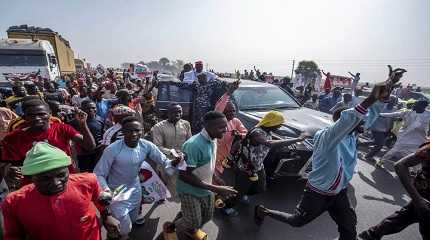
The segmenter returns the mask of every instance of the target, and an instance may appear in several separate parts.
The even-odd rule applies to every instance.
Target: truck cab
[[[53,47],[48,41],[44,40],[20,39],[2,39],[0,42],[0,86],[11,86],[10,80],[13,78],[19,78],[26,75],[39,73],[42,78],[50,79],[51,81],[55,81],[60,77],[60,73],[55,53]]]

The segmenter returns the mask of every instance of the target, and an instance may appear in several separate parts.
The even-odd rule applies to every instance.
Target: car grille
[[[293,150],[297,150],[297,145],[296,144],[292,144],[288,146],[288,148],[290,151]]]
[[[304,140],[304,145],[309,149],[307,150],[313,151],[314,145],[314,143],[313,138],[308,138]]]

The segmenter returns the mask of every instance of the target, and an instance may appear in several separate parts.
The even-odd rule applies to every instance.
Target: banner
[[[162,199],[166,199],[171,197],[171,194],[163,182],[154,170],[148,163],[144,161],[139,172],[139,177],[141,184],[143,198],[145,199],[145,202],[154,202],[158,201]]]
[[[352,84],[352,78],[348,77],[333,75],[331,75],[332,83],[333,86],[336,87],[351,88]]]

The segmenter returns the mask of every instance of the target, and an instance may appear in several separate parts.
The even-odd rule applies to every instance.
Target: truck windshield
[[[45,55],[30,55],[10,54],[0,54],[0,66],[47,66],[47,60]]]

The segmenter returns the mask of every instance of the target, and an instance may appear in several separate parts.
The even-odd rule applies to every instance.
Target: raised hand
[[[231,95],[235,91],[238,89],[241,82],[240,83],[240,79],[237,79],[236,81],[229,85],[228,93]]]
[[[392,66],[391,65],[387,65],[389,70],[389,79],[387,80],[391,81],[391,85],[394,85],[399,82],[405,72],[408,72],[405,69],[401,68],[397,68],[393,70]]]
[[[19,188],[21,184],[23,177],[20,167],[10,166],[8,166],[8,168],[7,172],[5,176],[5,181],[9,188],[9,189],[14,190]]]
[[[75,108],[75,116],[76,120],[80,123],[78,124],[85,125],[86,123],[87,117],[88,117],[87,113],[86,113],[81,110],[77,108]]]

